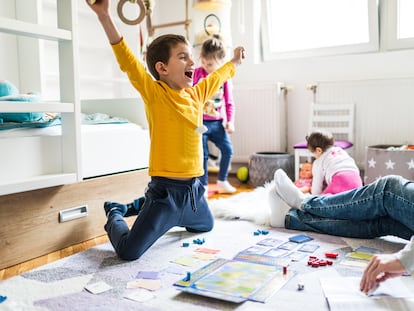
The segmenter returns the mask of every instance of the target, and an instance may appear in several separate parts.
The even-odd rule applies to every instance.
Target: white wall
[[[247,83],[252,82],[275,83],[279,81],[293,87],[293,91],[288,94],[288,132],[287,139],[290,152],[294,151],[291,146],[296,142],[304,139],[308,129],[308,105],[313,99],[313,94],[305,88],[308,84],[320,81],[332,81],[355,80],[404,77],[414,77],[414,50],[407,50],[349,55],[282,60],[265,63],[260,63],[259,41],[260,11],[257,6],[261,1],[245,0],[233,0],[231,17],[233,46],[243,45],[247,51],[247,59],[243,65],[238,68],[234,81],[236,83],[240,82]],[[166,15],[170,20],[176,15],[178,20],[184,11],[174,9],[178,1],[157,0],[156,14],[162,19]],[[369,116],[357,118],[363,122],[368,122]],[[387,127],[386,120],[374,120],[370,122],[383,123]],[[401,118],[406,120],[411,117],[402,113]],[[389,105],[385,107],[376,107],[380,109],[392,109]],[[411,137],[414,138],[414,126],[413,124]],[[395,137],[395,143],[399,143],[399,137]],[[363,163],[363,159],[358,159],[359,163]]]
[[[242,45],[247,49],[247,60],[238,70],[233,82],[275,83],[279,81],[293,87],[293,91],[288,94],[288,122],[287,145],[291,146],[296,142],[303,139],[307,132],[308,122],[307,105],[313,98],[312,93],[306,89],[306,85],[319,81],[352,80],[376,78],[407,77],[414,77],[414,50],[408,50],[389,52],[383,52],[355,55],[346,55],[305,59],[293,59],[260,64],[259,38],[260,11],[257,10],[258,0],[233,0],[231,10],[232,39],[233,46]],[[130,97],[135,95],[135,91],[131,88],[123,75],[118,69],[109,47],[95,17],[85,6],[84,0],[79,0],[78,5],[81,9],[80,24],[82,32],[80,38],[87,42],[82,43],[80,56],[81,60],[81,98],[100,98],[112,95],[123,97]],[[19,85],[19,65],[16,55],[17,44],[13,36],[0,34],[0,56],[2,60],[0,67],[0,79],[8,79]],[[185,3],[188,1],[190,18],[193,17],[192,5],[193,1],[188,0],[156,0],[152,20],[155,25],[185,20]],[[125,25],[119,22],[122,32],[133,49],[137,52],[138,36],[138,27]],[[13,0],[0,2],[0,16],[14,15]],[[184,26],[176,26],[157,30],[155,35],[170,32],[186,34]],[[190,40],[194,39],[194,29],[190,26]],[[408,118],[412,116],[401,115],[401,118]],[[382,110],[390,107],[377,107]],[[244,4],[244,10],[241,10],[241,4]],[[94,59],[99,61],[92,64]],[[21,90],[25,92],[34,90]],[[290,146],[288,151],[293,151]]]

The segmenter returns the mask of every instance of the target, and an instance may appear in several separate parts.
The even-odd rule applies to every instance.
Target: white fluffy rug
[[[270,225],[269,191],[274,185],[273,181],[257,188],[250,192],[243,192],[232,196],[228,198],[214,199],[208,201],[213,214],[215,218],[232,219],[239,219],[252,221],[259,225]]]

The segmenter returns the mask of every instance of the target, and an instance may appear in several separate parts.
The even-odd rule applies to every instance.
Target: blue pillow
[[[13,95],[17,95],[19,92],[17,88],[11,83],[5,80],[1,81],[0,82],[0,97],[5,96]]]

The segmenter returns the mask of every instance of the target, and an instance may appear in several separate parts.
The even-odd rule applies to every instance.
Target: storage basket
[[[287,153],[275,152],[256,152],[255,154],[251,155],[249,163],[249,182],[252,186],[257,187],[262,185],[273,180],[274,173],[277,169],[282,168],[293,181],[294,175],[294,156]]]

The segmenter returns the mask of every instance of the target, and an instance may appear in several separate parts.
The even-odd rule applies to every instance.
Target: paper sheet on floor
[[[372,295],[367,296],[359,290],[360,277],[325,277],[320,279],[321,285],[325,296],[328,302],[331,311],[346,311],[350,310],[357,311],[359,310],[364,311],[369,310],[371,311],[386,310],[405,311],[414,310],[414,294],[410,292],[400,278],[391,279],[384,282]]]

